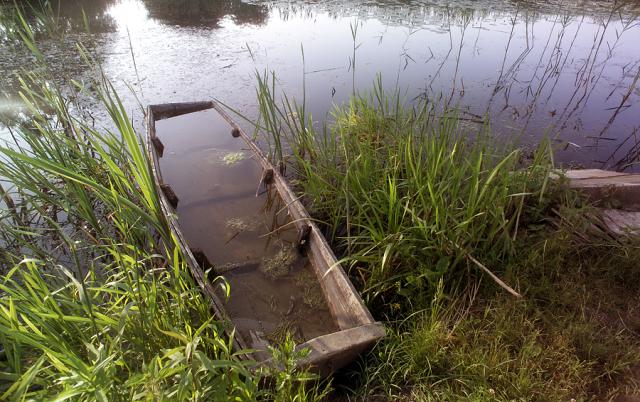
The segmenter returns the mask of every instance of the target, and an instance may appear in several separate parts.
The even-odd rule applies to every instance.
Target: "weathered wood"
[[[309,236],[310,238],[312,228],[308,225],[306,225],[301,228],[298,229],[297,243],[296,243],[298,250],[302,252],[304,248],[308,245],[309,241]]]
[[[151,137],[151,141],[153,144],[157,152],[159,157],[162,157],[164,152],[164,145],[160,139],[156,136],[152,136],[154,137]]]
[[[256,197],[261,194],[261,190],[264,186],[267,190],[269,185],[273,184],[274,176],[272,167],[264,170],[256,190]]]
[[[197,263],[199,264],[200,268],[206,271],[207,270],[213,266],[210,262],[208,258],[202,249],[196,248],[192,248],[191,250]]]
[[[385,336],[385,330],[382,324],[376,322],[332,333],[314,338],[297,346],[297,350],[310,349],[309,354],[299,362],[300,366],[308,368],[323,376],[327,375],[344,366],[354,360],[357,356],[377,342],[380,339]]]
[[[596,169],[586,169],[582,170],[571,170],[564,172],[564,176],[568,181],[569,187],[582,193],[597,205],[635,211],[640,211],[640,174],[635,174],[615,172]]]
[[[628,236],[635,237],[640,235],[640,212],[630,211],[626,211],[618,209],[602,209],[600,210],[603,221],[606,226],[608,231],[617,236]]]
[[[205,110],[212,108],[212,102],[190,102],[186,103],[174,103],[155,105],[150,106],[149,109],[153,112],[154,120],[156,121],[164,119]]]
[[[272,169],[265,169],[263,173],[262,178],[261,180],[263,184],[267,185],[271,185],[273,183],[274,177],[274,170]]]
[[[597,206],[599,206],[598,212],[607,231],[616,236],[640,236],[640,174],[625,173],[595,169],[583,169],[581,170],[571,170],[552,176],[555,180],[564,177],[567,181],[569,187],[581,193]]]

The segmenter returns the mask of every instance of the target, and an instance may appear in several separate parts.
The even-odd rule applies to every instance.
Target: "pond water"
[[[254,72],[274,71],[289,95],[302,97],[304,84],[308,108],[320,122],[335,105],[345,102],[353,91],[368,91],[379,73],[386,89],[400,88],[409,101],[421,96],[460,107],[465,126],[472,128],[486,121],[500,141],[511,139],[532,147],[544,136],[550,136],[557,147],[557,159],[567,165],[631,170],[638,151],[636,136],[640,134],[640,25],[637,16],[640,2],[483,0],[475,1],[351,0],[316,1],[215,0],[79,0],[62,2],[59,13],[71,30],[65,39],[42,43],[49,58],[56,61],[61,75],[83,76],[81,64],[69,42],[88,35],[82,33],[80,6],[84,7],[90,18],[92,48],[107,74],[125,98],[125,103],[139,124],[142,116],[137,100],[143,104],[218,99],[247,115],[256,117]],[[4,92],[15,96],[15,85],[7,74],[26,64],[26,55],[5,43],[0,51],[0,74]],[[16,109],[14,100],[0,104],[4,112]],[[127,82],[138,96],[129,94]]]

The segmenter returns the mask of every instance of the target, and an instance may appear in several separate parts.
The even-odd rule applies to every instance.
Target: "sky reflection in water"
[[[104,32],[97,34],[97,52],[108,76],[115,82],[139,123],[142,118],[133,96],[127,93],[125,82],[133,84],[143,104],[217,98],[250,116],[256,116],[254,71],[274,70],[288,94],[301,97],[303,80],[306,85],[307,105],[316,120],[322,120],[333,105],[345,102],[354,90],[368,91],[379,72],[387,89],[402,88],[408,100],[422,96],[461,107],[465,127],[473,131],[484,116],[489,116],[492,131],[501,136],[520,139],[523,144],[534,144],[545,134],[557,140],[559,160],[578,165],[613,168],[635,142],[633,135],[640,125],[637,80],[640,69],[640,28],[632,10],[625,7],[620,14],[610,12],[611,2],[585,2],[580,9],[570,9],[549,1],[544,3],[491,1],[426,4],[410,1],[279,1],[255,1],[249,4],[235,0],[176,2],[157,0],[104,1],[103,14],[95,10],[95,17],[111,20]],[[354,82],[351,68],[354,48],[351,26],[357,26]],[[133,47],[137,75],[132,62],[129,36]]]

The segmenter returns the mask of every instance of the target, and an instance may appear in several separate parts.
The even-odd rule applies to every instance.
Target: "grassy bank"
[[[55,76],[38,50],[38,35],[30,23],[18,13],[1,19],[11,18],[11,40],[32,50],[36,64],[16,77],[20,85],[20,96],[26,111],[20,124],[8,127],[9,134],[0,146],[0,330],[0,400],[292,400],[318,400],[324,388],[306,386],[315,377],[297,370],[294,363],[301,357],[290,340],[272,353],[279,370],[257,369],[255,362],[237,359],[247,351],[232,350],[233,339],[225,329],[228,325],[214,317],[208,301],[200,292],[168,228],[160,207],[149,162],[121,100],[80,43],[79,49],[95,79],[86,85]],[[78,112],[82,109],[68,93],[81,94],[96,101],[111,119],[98,128]],[[228,290],[223,278],[216,278],[214,284]],[[270,387],[263,386],[268,375]]]
[[[389,334],[357,367],[337,378],[336,385],[345,398],[390,400],[605,400],[638,392],[638,362],[640,358],[638,272],[635,263],[639,250],[636,242],[621,243],[593,225],[592,208],[558,183],[547,180],[553,167],[552,149],[546,144],[529,153],[491,139],[489,127],[463,128],[455,112],[427,102],[408,106],[399,96],[382,93],[380,81],[369,95],[353,97],[349,105],[336,108],[330,122],[319,129],[310,116],[304,116],[304,106],[279,95],[271,77],[262,75],[257,88],[262,117],[257,127],[267,133],[274,161],[286,163],[288,175],[311,213],[316,217],[375,316],[388,324]]]
[[[6,360],[0,362],[2,400],[64,398],[83,400],[125,400],[155,395],[188,399],[200,396],[229,394],[249,398],[258,390],[247,368],[232,359],[229,339],[224,336],[220,323],[212,320],[208,305],[189,276],[184,262],[173,242],[162,218],[149,165],[138,144],[138,138],[116,96],[105,86],[101,92],[103,104],[110,112],[118,132],[99,132],[73,117],[55,86],[37,85],[43,77],[29,75],[24,82],[22,96],[31,111],[30,130],[16,132],[17,143],[0,148],[2,159],[0,174],[3,178],[5,208],[0,224],[3,245],[0,326],[0,335]],[[53,114],[42,114],[41,103],[53,107]]]

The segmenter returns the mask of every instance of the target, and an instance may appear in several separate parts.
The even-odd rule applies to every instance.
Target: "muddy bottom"
[[[237,329],[252,348],[263,349],[269,344],[278,344],[288,332],[299,343],[337,330],[310,262],[294,247],[298,232],[288,216],[287,210],[275,191],[260,187],[261,167],[242,138],[234,138],[230,133],[230,127],[216,111],[211,109],[156,122],[157,134],[165,146],[164,154],[160,161],[163,180],[172,187],[179,199],[177,213],[181,228],[192,249],[201,249],[215,268],[216,273],[225,277],[230,284],[231,295],[226,304],[227,311]]]

